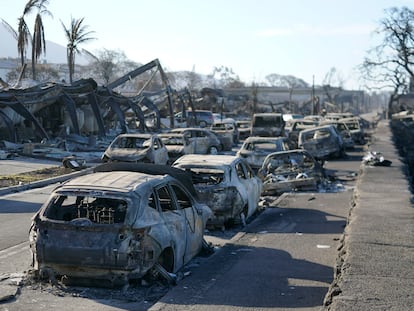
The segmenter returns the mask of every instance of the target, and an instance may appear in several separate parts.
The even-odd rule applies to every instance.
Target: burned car
[[[292,148],[290,149],[296,149],[298,146],[298,138],[300,131],[318,126],[319,122],[307,119],[292,119],[290,123],[291,126],[288,133],[288,137],[290,141]]]
[[[254,113],[252,119],[250,136],[263,136],[272,137],[285,136],[285,122],[283,118],[283,114],[279,113]]]
[[[233,144],[238,144],[240,139],[240,135],[236,121],[232,118],[223,118],[225,119],[216,120],[210,128],[210,129],[214,131],[214,132],[223,133],[231,132],[233,140]]]
[[[171,164],[177,159],[183,155],[192,153],[191,144],[188,144],[189,140],[184,138],[184,133],[171,133],[167,132],[158,134],[159,137],[164,144],[167,149],[169,159],[168,163]]]
[[[331,157],[342,157],[345,153],[344,149],[345,149],[341,135],[333,125],[324,125],[305,130],[303,130],[299,133],[298,144],[299,148],[305,149],[314,157],[318,160],[324,160]]]
[[[267,155],[274,152],[280,151],[289,150],[289,139],[285,137],[267,137],[249,136],[244,142],[239,150],[236,155],[239,157],[244,158],[255,171],[261,167],[264,160]]]
[[[250,130],[251,125],[251,121],[249,120],[237,120],[236,123],[237,128],[238,128],[239,135],[239,139],[242,140],[243,140],[250,136],[250,134],[251,128]]]
[[[361,119],[358,117],[353,117],[349,118],[344,118],[339,120],[346,124],[350,132],[352,138],[354,142],[361,145],[365,144],[365,136],[363,127],[361,125]]]
[[[199,198],[211,208],[214,214],[208,222],[211,227],[230,225],[240,221],[243,222],[251,216],[256,211],[260,197],[262,188],[262,182],[254,173],[244,159],[235,156],[227,155],[208,155],[204,156],[192,155],[185,155],[176,161],[172,166],[191,172],[193,183]]]
[[[350,131],[346,123],[340,120],[328,120],[320,122],[320,125],[326,125],[330,124],[334,126],[340,134],[345,148],[353,148],[355,147],[355,143],[352,136]]]
[[[325,171],[321,164],[308,152],[302,149],[297,149],[288,151],[276,152],[268,155],[264,161],[262,166],[258,173],[258,174],[263,181],[263,190],[262,194],[267,195],[278,195],[284,192],[312,190],[316,190],[319,184],[323,181],[326,176]]]
[[[203,235],[206,223],[211,214],[210,208],[196,199],[196,192],[187,173],[167,166],[137,163],[107,163],[96,167],[94,173],[75,178],[57,187],[33,218],[29,236],[33,269],[41,275],[63,276],[71,280],[93,280],[101,284],[120,284],[149,275],[169,277],[200,252],[203,244]]]
[[[184,137],[184,143],[187,147],[187,153],[196,154],[216,154],[222,149],[222,145],[220,140],[215,133],[208,129],[202,128],[178,128],[171,130],[171,133],[182,133]]]
[[[234,120],[232,119],[225,119],[222,121],[216,121],[210,128],[218,137],[220,139],[223,151],[231,151],[233,146],[233,145],[238,143],[238,131]]]
[[[129,134],[120,134],[115,138],[102,155],[102,162],[141,162],[157,164],[166,164],[168,161],[168,150],[156,134],[148,134],[133,133]]]

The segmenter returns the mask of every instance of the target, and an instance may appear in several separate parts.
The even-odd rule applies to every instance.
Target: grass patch
[[[60,176],[75,171],[69,168],[61,167],[52,167],[50,168],[46,168],[39,170],[24,173],[9,175],[0,175],[0,187],[7,187],[14,186],[22,184],[26,184],[45,179],[53,177]]]

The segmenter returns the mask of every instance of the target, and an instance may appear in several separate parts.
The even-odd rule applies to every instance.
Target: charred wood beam
[[[0,116],[3,120],[6,125],[7,128],[9,133],[9,137],[12,142],[17,143],[17,135],[13,122],[4,112],[0,110]]]
[[[131,108],[134,112],[135,114],[138,118],[140,122],[139,123],[139,129],[141,132],[145,132],[145,118],[144,114],[139,106],[134,102],[130,100],[128,100],[128,103]]]
[[[89,93],[88,96],[88,101],[91,106],[92,109],[95,117],[97,121],[99,131],[99,135],[102,136],[102,137],[106,135],[106,131],[103,119],[98,104],[97,98],[95,93]]]
[[[147,107],[147,108],[151,110],[155,113],[156,117],[156,128],[159,129],[161,124],[160,117],[160,112],[158,108],[149,98],[145,97],[143,97],[140,101],[140,103]]]
[[[24,106],[16,97],[14,102],[5,103],[3,102],[5,104],[15,111],[20,115],[34,124],[36,129],[39,133],[41,137],[48,139],[49,139],[49,137],[46,131],[32,113],[27,109]]]
[[[174,104],[172,98],[172,90],[167,76],[157,60],[158,64],[158,68],[160,72],[161,78],[164,83],[166,87],[166,91],[168,99],[168,103],[170,122],[170,127],[173,128],[174,128],[174,123],[175,119],[174,118]]]
[[[80,134],[80,132],[78,120],[76,110],[76,103],[72,100],[73,99],[66,94],[64,92],[61,97],[66,106],[66,108],[68,112],[71,119],[75,134],[81,135]]]
[[[109,96],[106,101],[111,108],[116,114],[122,128],[122,132],[125,133],[127,132],[126,122],[125,119],[124,114],[120,106],[115,100],[113,96]]]
[[[107,85],[107,88],[112,90],[113,89],[128,81],[145,72],[155,67],[159,66],[159,62],[158,59],[156,59],[132,71],[112,82]]]

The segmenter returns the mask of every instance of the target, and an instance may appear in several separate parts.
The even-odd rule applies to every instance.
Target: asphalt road
[[[331,185],[328,192],[310,193],[297,193],[276,197],[267,197],[268,207],[245,228],[241,232],[233,231],[222,233],[207,233],[207,239],[217,247],[218,251],[209,258],[196,258],[184,269],[188,275],[172,289],[159,288],[159,292],[148,294],[149,288],[133,289],[123,295],[113,291],[92,292],[84,289],[81,296],[78,289],[37,288],[32,286],[0,286],[0,292],[21,293],[4,305],[0,305],[0,309],[9,310],[48,310],[53,306],[59,306],[59,310],[147,310],[152,306],[152,310],[209,310],[270,309],[275,310],[298,308],[302,310],[319,310],[334,274],[333,269],[337,255],[337,250],[349,210],[354,186],[363,151],[357,150],[349,153],[348,160],[330,161],[325,164],[330,174],[335,174],[340,179],[339,184]],[[0,197],[0,220],[4,225],[0,227],[0,270],[4,278],[17,282],[13,277],[13,273],[21,273],[28,270],[30,259],[27,240],[27,234],[31,217],[54,187],[50,186]],[[238,295],[231,294],[236,284]]]
[[[61,162],[57,161],[46,160],[26,157],[20,156],[13,159],[4,160],[0,160],[0,175],[17,174],[24,173],[45,168],[55,167],[57,166],[61,166]]]

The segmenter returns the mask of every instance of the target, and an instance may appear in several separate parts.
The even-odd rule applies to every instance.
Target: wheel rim
[[[218,155],[218,149],[215,147],[210,147],[210,154],[216,155],[217,153]]]

